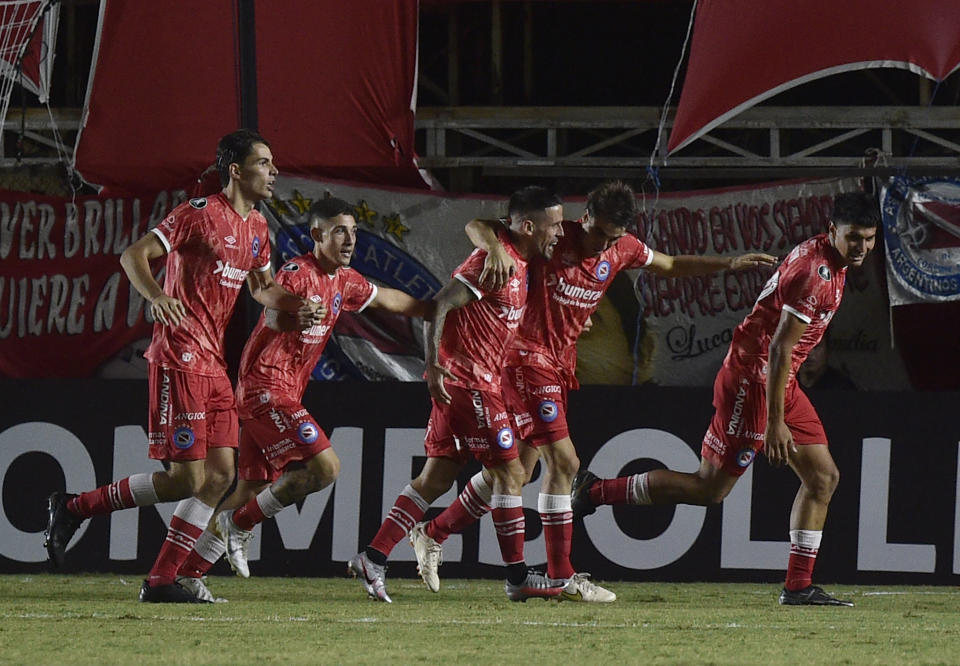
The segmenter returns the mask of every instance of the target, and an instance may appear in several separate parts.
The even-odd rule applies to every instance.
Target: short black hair
[[[620,227],[630,227],[634,225],[637,219],[638,213],[636,198],[633,189],[623,181],[616,180],[601,184],[589,193],[587,199],[587,211],[593,219],[601,219],[610,224]]]
[[[532,185],[524,187],[514,192],[509,199],[508,208],[508,216],[512,217],[515,215],[523,217],[536,212],[543,211],[548,208],[563,204],[558,195],[545,187]]]
[[[310,226],[314,226],[319,220],[326,220],[341,215],[348,215],[355,216],[355,207],[346,201],[335,197],[327,197],[315,201],[311,206],[308,213],[308,219]]]
[[[875,196],[861,191],[846,192],[835,195],[833,205],[832,220],[834,224],[852,224],[858,226],[870,228],[878,227],[881,223],[881,215],[879,205]]]
[[[240,129],[223,136],[218,142],[215,166],[218,172],[222,188],[230,183],[229,165],[234,163],[242,164],[252,151],[254,144],[261,143],[269,147],[269,143],[256,131],[248,129]]]

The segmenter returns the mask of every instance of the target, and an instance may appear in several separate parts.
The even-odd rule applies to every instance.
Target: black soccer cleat
[[[176,582],[170,584],[154,586],[150,586],[147,580],[144,580],[139,593],[139,601],[147,603],[212,603],[212,601],[201,599],[182,585]]]
[[[810,585],[798,591],[790,591],[785,588],[781,591],[778,602],[782,605],[803,605],[826,606],[845,606],[850,607],[854,606],[854,602],[837,599],[831,596],[818,586]]]
[[[599,479],[595,474],[585,469],[578,472],[573,481],[571,492],[571,507],[574,518],[581,518],[585,516],[593,514],[596,510],[596,506],[590,501],[589,493],[590,487]]]
[[[68,501],[77,496],[63,492],[54,492],[48,498],[48,522],[44,534],[45,538],[44,545],[47,550],[50,562],[57,568],[62,567],[65,559],[65,552],[71,539],[83,521],[81,517],[75,515],[67,509]]]

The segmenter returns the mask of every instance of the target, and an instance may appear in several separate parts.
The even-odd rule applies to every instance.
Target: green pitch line
[[[855,602],[855,608],[796,608],[777,605],[777,585],[731,584],[602,583],[619,595],[615,604],[556,603],[537,600],[512,604],[504,596],[502,583],[486,580],[444,580],[439,594],[430,593],[417,579],[387,579],[394,604],[369,601],[357,581],[345,578],[257,578],[211,577],[208,584],[215,595],[230,599],[226,604],[156,605],[137,602],[140,579],[115,575],[0,575],[0,663],[132,663],[136,664],[375,663],[447,662],[496,664],[583,663],[806,663],[955,663],[960,650],[960,590],[950,587],[824,586],[830,593]]]

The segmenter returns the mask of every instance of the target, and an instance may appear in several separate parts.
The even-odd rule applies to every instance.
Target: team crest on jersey
[[[817,270],[818,274],[822,279],[826,281],[830,281],[832,277],[832,274],[828,266],[824,265],[820,265]]]
[[[315,442],[317,439],[319,434],[316,426],[309,422],[304,422],[299,425],[298,430],[298,435],[301,441],[308,444]]]
[[[511,428],[507,427],[503,427],[497,434],[497,443],[500,448],[507,450],[513,446],[514,440],[514,436]]]
[[[193,430],[188,427],[182,427],[175,430],[172,437],[173,443],[178,449],[184,450],[190,448],[195,442],[195,435]]]
[[[341,308],[342,302],[342,295],[339,291],[335,296],[332,302],[332,311],[335,316],[339,314]]]
[[[540,418],[543,422],[550,423],[557,419],[558,413],[558,409],[557,405],[554,401],[546,400],[540,403],[538,407],[538,413]]]
[[[737,462],[738,466],[742,467],[746,467],[751,463],[754,458],[755,454],[755,450],[751,448],[743,448],[737,455]]]
[[[605,260],[600,262],[596,267],[595,272],[596,277],[601,281],[605,281],[609,277],[610,273],[610,263]]]
[[[255,236],[252,242],[251,249],[253,257],[257,258],[260,252],[261,246],[261,242],[258,236]]]
[[[292,262],[288,262],[282,266],[281,270],[289,272],[295,272],[299,270],[299,265]]]
[[[207,204],[207,199],[203,197],[199,197],[197,198],[193,198],[189,200],[190,206],[198,210],[205,208]]]

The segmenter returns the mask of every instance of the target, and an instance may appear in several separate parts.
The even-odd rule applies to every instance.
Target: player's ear
[[[315,242],[319,243],[323,241],[323,230],[318,226],[312,226],[310,230],[310,234],[312,238]]]
[[[241,165],[236,162],[232,162],[228,167],[228,171],[232,179],[240,179],[241,171]]]
[[[531,235],[533,234],[535,228],[535,224],[533,220],[529,218],[523,218],[521,225],[521,229],[524,234]]]

